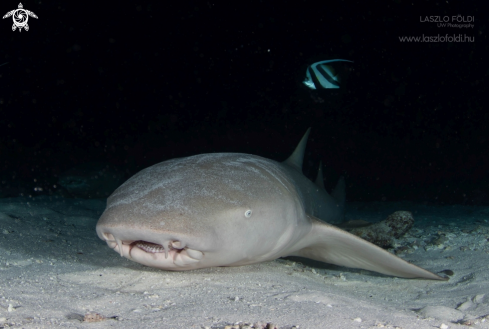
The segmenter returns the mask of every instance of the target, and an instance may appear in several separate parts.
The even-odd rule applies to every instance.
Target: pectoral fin
[[[438,280],[449,280],[445,278],[412,264],[398,257],[379,247],[356,236],[331,225],[321,222],[313,216],[309,216],[313,226],[312,230],[306,238],[312,243],[296,252],[291,256],[300,256],[336,265],[363,269],[399,277],[408,278],[420,278]]]

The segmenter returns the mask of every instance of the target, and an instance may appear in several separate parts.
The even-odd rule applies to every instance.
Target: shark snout
[[[169,270],[185,270],[189,269],[200,268],[198,265],[204,257],[204,253],[199,250],[190,248],[185,240],[172,234],[166,234],[150,232],[143,230],[130,230],[118,228],[113,228],[97,226],[97,233],[100,238],[105,241],[109,247],[124,257],[148,266]]]

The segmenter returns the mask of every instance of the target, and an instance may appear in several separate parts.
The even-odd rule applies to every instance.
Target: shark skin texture
[[[285,162],[278,162],[255,155],[236,153],[219,153],[203,154],[161,162],[137,173],[115,190],[108,199],[106,208],[96,226],[97,235],[120,255],[139,263],[164,270],[180,271],[219,266],[239,266],[268,261],[287,256],[299,256],[337,265],[368,270],[392,276],[441,280],[447,279],[408,262],[369,242],[327,223],[337,223],[343,220],[345,197],[345,184],[342,177],[330,196],[324,188],[321,168],[315,184],[302,175],[303,157],[310,129],[309,128],[292,155]]]

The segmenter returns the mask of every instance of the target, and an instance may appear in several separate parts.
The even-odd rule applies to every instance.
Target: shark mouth
[[[188,250],[195,251],[188,248],[178,240],[169,242],[164,245],[154,243],[140,240],[129,243],[129,255],[131,255],[132,248],[136,247],[148,253],[153,253],[151,254],[160,253],[165,253],[165,258],[168,258],[168,254],[171,253],[171,254],[175,253],[177,254],[183,251]],[[128,243],[122,242],[126,245]],[[197,252],[199,251],[194,250]]]
[[[168,262],[173,263],[174,266],[188,266],[200,262],[204,256],[203,252],[189,248],[186,244],[178,240],[167,241],[161,244],[140,240],[134,241],[121,241],[116,238],[116,246],[118,246],[120,253],[128,258],[144,264],[147,262],[139,261],[141,257],[141,252],[150,256],[154,261],[158,261],[167,264]],[[137,253],[134,252],[138,249]]]
[[[131,249],[135,246],[149,253],[161,253],[165,252],[165,248],[161,245],[144,241],[136,241],[132,243],[131,244]],[[174,248],[174,249],[178,250],[182,250],[180,249]]]
[[[109,247],[113,249],[122,256],[142,264],[153,267],[169,270],[181,270],[199,268],[199,264],[203,259],[205,254],[201,251],[190,248],[185,242],[174,239],[162,239],[160,243],[151,242],[143,240],[123,240],[114,236],[112,233],[106,232],[101,234]]]

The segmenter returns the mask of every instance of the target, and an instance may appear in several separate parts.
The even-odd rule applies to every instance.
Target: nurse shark
[[[309,129],[291,156],[282,163],[255,155],[236,153],[218,153],[204,154],[164,161],[140,171],[115,190],[108,199],[106,208],[96,226],[97,235],[120,255],[139,263],[164,270],[180,271],[219,266],[239,266],[268,261],[287,256],[298,256],[337,265],[368,270],[397,277],[442,280],[447,279],[408,262],[369,242],[327,223],[341,222],[343,218],[345,198],[345,183],[341,178],[330,196],[324,188],[321,169],[315,184],[302,175],[302,165]]]

